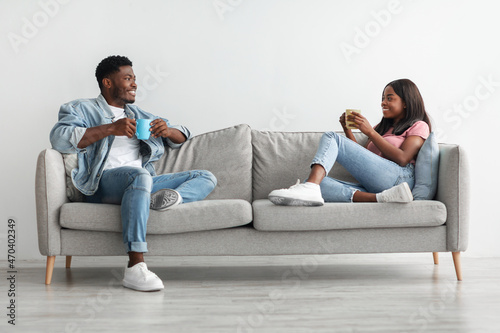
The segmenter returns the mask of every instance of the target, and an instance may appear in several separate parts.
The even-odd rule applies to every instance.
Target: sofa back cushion
[[[251,130],[248,125],[238,125],[231,127],[198,135],[188,141],[179,149],[166,148],[166,152],[155,164],[156,174],[162,174],[201,169],[211,171],[217,179],[217,185],[213,192],[207,197],[208,200],[225,199],[241,199],[251,202],[252,198],[252,157]]]
[[[295,184],[297,178],[304,182],[310,173],[310,164],[317,150],[323,132],[268,132],[252,130],[253,162],[253,200],[265,199],[272,190],[281,188],[285,188]],[[330,172],[329,176],[346,181],[357,182],[340,164],[336,163]],[[366,136],[359,132],[354,132],[355,136],[358,142],[362,144],[366,141]]]

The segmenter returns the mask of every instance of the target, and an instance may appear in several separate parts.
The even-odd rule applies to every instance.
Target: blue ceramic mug
[[[136,122],[136,137],[141,140],[148,140],[150,137],[151,132],[150,131],[152,119],[137,119]]]

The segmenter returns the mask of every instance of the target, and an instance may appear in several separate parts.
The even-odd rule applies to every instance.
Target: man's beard
[[[128,92],[125,90],[115,89],[113,92],[113,99],[115,100],[119,100],[125,103],[126,104],[133,104],[135,101],[135,99],[131,100],[132,99],[128,99],[125,97],[121,97],[128,95]]]

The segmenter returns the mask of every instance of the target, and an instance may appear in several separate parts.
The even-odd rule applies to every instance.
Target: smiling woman
[[[374,129],[383,136],[394,124],[394,135],[400,135],[410,126],[414,123],[415,119],[425,121],[431,131],[431,122],[425,110],[423,99],[416,85],[411,81],[407,79],[391,81],[384,89],[382,100],[383,117],[381,121]]]
[[[334,132],[328,132],[323,135],[317,153],[312,162],[310,175],[305,183],[295,185],[287,189],[275,190],[269,194],[269,200],[278,205],[309,206],[319,206],[326,202],[411,202],[413,198],[411,190],[415,184],[414,173],[415,159],[421,147],[429,135],[431,126],[420,92],[414,83],[406,78],[390,82],[384,88],[381,105],[383,117],[379,124],[372,128],[366,118],[357,112],[352,112],[347,118],[358,129],[368,137],[368,143],[363,147],[358,144],[351,130],[346,124],[346,113],[342,114],[340,121],[346,136],[341,136]],[[360,183],[350,183],[326,177],[337,160]]]

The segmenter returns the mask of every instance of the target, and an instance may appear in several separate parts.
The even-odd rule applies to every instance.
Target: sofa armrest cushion
[[[447,208],[447,219],[446,223],[447,229],[447,249],[454,252],[465,251],[468,246],[469,220],[470,190],[470,184],[468,160],[465,150],[457,144],[439,144],[440,152],[440,162],[436,200],[443,202]]]
[[[63,159],[60,153],[52,149],[46,149],[39,154],[37,162],[35,182],[35,191],[38,235],[39,249],[41,254],[51,256],[60,254],[60,231],[59,216],[62,205],[68,202],[66,192],[65,173]]]

